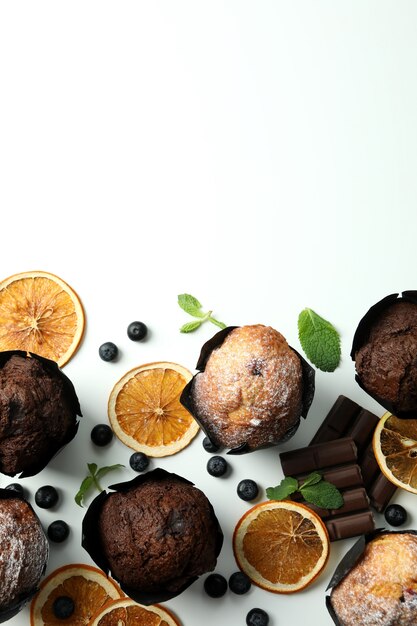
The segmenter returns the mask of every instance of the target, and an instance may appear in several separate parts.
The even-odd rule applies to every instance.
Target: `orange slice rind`
[[[100,569],[84,564],[71,564],[59,568],[52,572],[42,583],[38,592],[32,599],[30,609],[30,626],[56,626],[64,621],[56,618],[53,611],[53,604],[56,598],[63,596],[70,597],[74,602],[75,607],[74,612],[70,617],[65,619],[65,623],[69,626],[87,626],[93,615],[111,600],[120,598],[124,595],[116,583],[111,580]]]
[[[310,585],[325,567],[329,554],[329,537],[324,524],[318,515],[302,504],[286,500],[264,502],[253,507],[240,519],[235,529],[233,539],[233,548],[238,567],[258,586],[274,593],[294,593]]]
[[[401,419],[387,412],[381,418],[375,430],[373,438],[373,446],[375,457],[382,472],[388,480],[397,486],[412,493],[417,494],[417,419]]]
[[[122,598],[117,600],[109,602],[101,611],[92,618],[89,626],[139,626],[177,626],[181,626],[180,622],[177,620],[171,612],[159,605],[142,606],[129,598]]]
[[[137,367],[126,373],[116,384],[110,394],[108,406],[109,421],[114,432],[121,441],[131,448],[152,457],[162,457],[174,454],[187,446],[199,431],[199,425],[179,400],[183,389],[192,377],[192,373],[182,366],[171,362],[155,362]]]
[[[85,318],[81,301],[73,289],[60,278],[50,273],[41,271],[32,271],[13,275],[0,283],[0,351],[13,350],[21,350],[34,353],[57,362],[60,367],[67,363],[78,348],[84,332]]]

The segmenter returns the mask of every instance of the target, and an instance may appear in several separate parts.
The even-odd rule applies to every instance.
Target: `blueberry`
[[[250,479],[245,479],[240,481],[237,487],[237,493],[239,497],[243,500],[248,501],[254,500],[257,496],[259,492],[258,486],[256,482]]]
[[[66,540],[69,535],[70,530],[68,525],[65,521],[61,520],[56,520],[49,525],[47,530],[48,538],[52,541],[56,543],[60,543]]]
[[[104,446],[108,445],[111,441],[113,437],[113,432],[109,425],[105,424],[98,424],[91,430],[91,439],[94,444],[98,446]]]
[[[57,490],[52,486],[43,486],[38,489],[35,494],[35,501],[37,505],[41,508],[48,509],[52,507],[57,503],[59,498]]]
[[[74,613],[75,607],[74,601],[70,597],[66,596],[59,596],[54,600],[52,608],[54,615],[57,619],[67,619]]]
[[[207,452],[212,453],[217,452],[220,448],[219,446],[212,442],[210,438],[207,435],[203,440],[202,444],[204,448]]]
[[[118,348],[114,343],[110,342],[106,342],[99,347],[99,355],[102,360],[109,362],[115,360],[118,354]]]
[[[241,571],[237,571],[232,574],[229,579],[229,587],[231,591],[238,595],[242,595],[248,592],[251,587],[251,581],[247,575]]]
[[[15,492],[18,495],[22,497],[24,497],[24,490],[23,486],[19,483],[13,483],[6,486],[5,489]]]
[[[269,617],[267,613],[263,610],[258,608],[254,608],[249,611],[246,617],[246,622],[247,626],[267,626],[269,623]]]
[[[130,467],[137,472],[142,472],[146,470],[149,465],[149,459],[146,454],[140,452],[136,452],[131,455],[129,461]]]
[[[384,515],[387,522],[391,525],[396,527],[401,525],[405,523],[407,519],[407,512],[403,506],[397,504],[393,504],[388,506],[385,510]]]
[[[133,321],[135,322],[130,323],[127,329],[127,333],[129,338],[133,341],[139,341],[143,340],[146,336],[148,331],[146,324],[138,321]]]
[[[219,456],[212,456],[209,460],[207,464],[207,470],[209,474],[215,477],[219,477],[223,476],[226,472],[228,467],[228,463],[223,457]]]
[[[227,581],[222,575],[214,573],[207,576],[204,582],[204,588],[206,592],[210,597],[217,598],[222,597],[226,593],[227,589]]]

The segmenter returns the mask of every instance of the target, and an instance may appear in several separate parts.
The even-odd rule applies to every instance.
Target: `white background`
[[[188,318],[176,304],[177,293],[190,292],[228,324],[264,323],[274,326],[298,349],[297,315],[307,305],[334,323],[342,335],[343,362],[334,374],[317,373],[315,399],[307,420],[284,449],[306,444],[340,392],[380,414],[384,411],[356,385],[349,355],[353,333],[360,318],[372,304],[387,294],[417,287],[415,255],[417,191],[417,4],[411,1],[232,1],[72,2],[3,2],[0,6],[0,134],[1,277],[37,268],[58,274],[78,291],[86,309],[87,327],[83,346],[64,370],[76,386],[84,415],[78,436],[39,476],[22,481],[32,496],[39,485],[52,484],[60,489],[61,501],[54,511],[36,510],[45,526],[58,517],[71,523],[71,538],[63,545],[52,545],[48,573],[61,564],[91,561],[80,545],[80,524],[83,514],[72,499],[89,463],[124,463],[128,468],[110,476],[107,485],[134,476],[127,464],[131,452],[116,440],[105,450],[94,449],[88,437],[93,424],[106,421],[107,397],[114,383],[131,367],[154,360],[174,360],[193,370],[202,344],[217,330],[209,325],[186,337],[177,330]],[[229,593],[219,601],[205,597],[201,579],[169,604],[185,626],[244,625],[247,611],[256,605],[270,612],[270,626],[329,625],[323,593],[336,564],[353,541],[333,543],[329,564],[319,580],[307,590],[293,596],[277,596],[255,588],[242,598]],[[264,489],[280,481],[279,448],[230,459],[232,473],[227,479],[214,479],[204,470],[209,455],[201,448],[202,433],[190,447],[173,457],[151,463],[184,475],[207,493],[222,524],[226,541],[216,570],[228,577],[235,569],[230,540],[235,523],[249,506],[235,495],[236,483],[250,476]],[[149,340],[136,345],[127,338],[126,327],[135,318],[149,324]],[[121,354],[118,363],[102,363],[96,351],[107,339],[118,343]],[[409,528],[417,525],[414,497],[403,493],[395,498],[410,511]],[[26,609],[9,625],[26,626],[29,613]],[[12,481],[0,476],[1,487]]]

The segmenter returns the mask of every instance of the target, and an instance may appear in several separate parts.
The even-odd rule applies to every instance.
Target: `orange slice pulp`
[[[240,569],[248,575],[252,582],[264,589],[277,593],[292,593],[300,590],[311,584],[323,569],[329,556],[329,539],[327,531],[321,519],[313,511],[301,504],[286,500],[264,502],[253,507],[240,519],[235,529],[233,539],[233,547],[236,560]]]
[[[108,409],[110,423],[117,437],[129,447],[153,457],[162,457],[174,454],[188,445],[198,432],[199,426],[192,416],[181,404],[179,399],[183,389],[192,377],[192,373],[177,363],[163,362],[156,362],[137,367],[124,375],[114,387],[110,395]]]
[[[14,275],[0,282],[0,350],[21,350],[34,353],[57,362],[62,367],[73,355],[79,346],[84,332],[85,320],[83,308],[79,298],[72,288],[61,279],[47,272],[33,271]]]
[[[51,573],[42,583],[39,590],[32,600],[30,610],[30,626],[57,626],[64,623],[70,626],[87,626],[95,613],[112,599],[117,599],[124,595],[116,583],[111,580],[99,569],[85,564],[71,564],[59,568]],[[71,598],[74,603],[74,613],[64,621],[55,616],[53,606],[56,599],[63,596]]]

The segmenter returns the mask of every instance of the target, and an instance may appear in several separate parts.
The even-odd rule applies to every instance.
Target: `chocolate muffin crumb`
[[[355,354],[355,361],[357,373],[365,390],[391,405],[394,411],[404,412],[417,410],[417,305],[407,301],[400,301],[394,303],[381,313],[371,327],[368,340]]]
[[[58,369],[56,375],[44,366],[40,359],[13,354],[0,369],[0,471],[11,476],[28,469],[37,464],[42,457],[49,455],[49,458],[64,444],[68,434],[75,426],[76,416],[74,409]]]
[[[120,582],[127,587],[145,592],[153,592],[163,589],[170,593],[180,592],[189,581],[206,572],[214,569],[218,550],[218,528],[209,502],[203,492],[190,484],[170,478],[165,480],[150,480],[127,491],[111,493],[103,504],[99,518],[99,531],[103,551],[107,559],[113,576]]]

